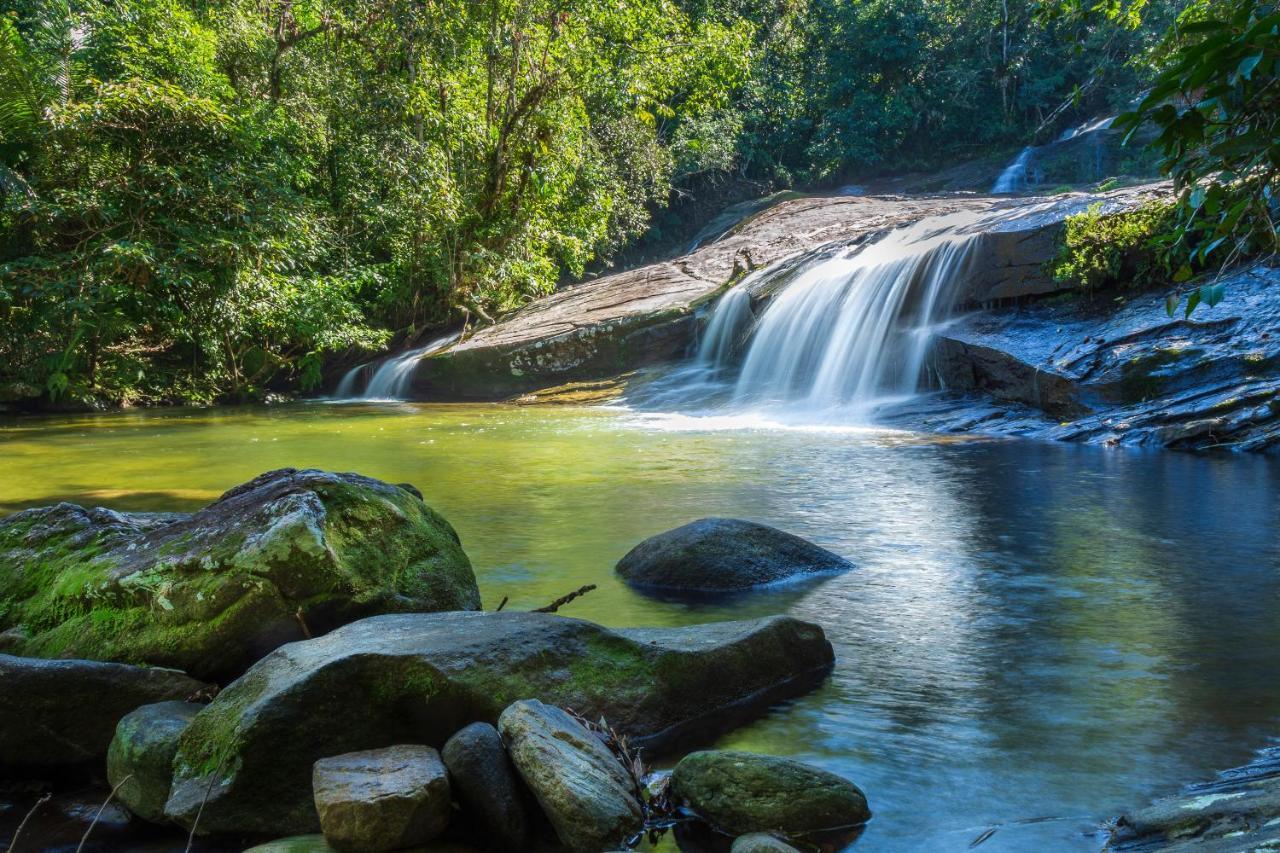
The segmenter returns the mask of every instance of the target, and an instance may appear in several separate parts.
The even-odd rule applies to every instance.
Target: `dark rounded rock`
[[[116,796],[131,812],[152,823],[167,823],[164,811],[172,778],[172,763],[180,736],[203,706],[189,702],[170,701],[142,706],[120,719],[107,754],[107,768],[108,780],[116,791]]]
[[[766,525],[736,519],[704,518],[647,539],[634,548],[618,562],[616,570],[625,581],[637,587],[674,591],[703,592],[730,592],[814,575],[845,571],[854,567],[849,561],[804,539]]]
[[[0,773],[65,768],[103,759],[123,717],[141,706],[167,700],[184,699],[209,687],[177,670],[78,660],[45,660],[0,654]]]
[[[484,827],[486,835],[498,849],[513,850],[524,849],[529,830],[528,819],[524,804],[524,792],[497,730],[488,723],[476,722],[460,730],[447,741],[440,753],[449,772],[453,790],[464,812],[479,826]]]
[[[791,838],[854,827],[867,821],[871,816],[865,797],[855,785],[839,776],[790,759],[744,752],[704,751],[688,755],[678,763],[672,775],[672,793],[713,827],[729,835],[776,831]]]

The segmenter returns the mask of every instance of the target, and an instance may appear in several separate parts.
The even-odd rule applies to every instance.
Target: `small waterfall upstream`
[[[948,315],[958,287],[965,280],[978,236],[962,230],[974,220],[973,213],[929,219],[897,231],[852,253],[816,258],[807,265],[775,271],[792,277],[756,318],[752,312],[752,282],[744,282],[727,292],[716,305],[691,365],[679,374],[686,390],[685,404],[703,405],[712,396],[724,401],[719,411],[768,412],[806,421],[866,422],[878,406],[913,395],[918,389],[933,328]],[[657,405],[670,404],[674,395],[665,388]],[[768,286],[769,271],[753,274]]]
[[[408,350],[378,362],[370,362],[359,365],[346,373],[340,381],[334,393],[335,399],[356,400],[405,400],[411,388],[415,368],[420,359],[441,350],[455,342],[459,337],[456,332],[432,341],[425,346]]]
[[[1017,192],[1028,187],[1028,169],[1038,149],[1034,146],[1028,146],[1022,150],[1016,158],[1001,173],[990,191],[995,194],[1005,194]]]

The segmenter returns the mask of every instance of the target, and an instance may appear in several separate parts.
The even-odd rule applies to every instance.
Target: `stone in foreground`
[[[76,657],[175,667],[208,679],[237,675],[276,646],[370,615],[388,612],[478,609],[479,595],[472,570],[452,526],[408,490],[359,475],[283,469],[261,475],[192,515],[131,515],[66,503],[25,511],[0,521],[0,630],[5,630],[3,650],[37,657]]]
[[[43,660],[0,654],[0,773],[63,768],[104,758],[122,717],[142,705],[174,699],[184,699],[209,687],[175,670],[76,660]]]
[[[255,846],[244,851],[244,853],[338,853],[338,849],[329,844],[321,833],[283,838]],[[407,849],[405,853],[482,853],[475,848],[467,845],[445,840],[440,840]]]
[[[672,794],[689,804],[693,811],[719,831],[733,836],[756,832],[778,831],[789,837],[798,837],[850,828],[866,822],[871,817],[865,797],[855,785],[839,776],[789,759],[743,752],[706,751],[690,754],[677,764],[672,777]]]
[[[523,791],[498,731],[489,723],[477,722],[463,728],[447,741],[441,753],[456,797],[466,815],[491,838],[498,849],[517,850],[525,848],[528,835],[528,819],[523,801]]]
[[[451,807],[451,794],[446,770],[435,748],[417,745],[399,745],[381,749],[349,753],[316,761],[313,770],[314,801],[323,834],[328,843],[340,850],[377,852],[400,849],[426,843],[440,834],[448,825]]]
[[[1273,747],[1261,751],[1250,764],[1223,772],[1217,779],[1192,785],[1179,794],[1163,799],[1115,820],[1106,850],[1144,852],[1186,851],[1192,853],[1252,853],[1256,851],[1280,849],[1280,748]]]
[[[498,727],[506,741],[512,760],[565,846],[575,853],[592,853],[623,848],[627,839],[640,831],[645,820],[635,781],[618,759],[597,736],[562,709],[533,700],[515,702],[501,714]]]
[[[697,735],[722,732],[728,722],[810,689],[829,671],[834,656],[820,626],[785,617],[671,629],[609,630],[588,622],[547,614],[507,612],[382,615],[354,623],[314,640],[287,645],[270,654],[222,692],[195,720],[181,739],[167,814],[189,827],[204,802],[199,828],[205,832],[299,834],[317,830],[316,816],[309,794],[312,763],[326,756],[414,741],[438,745],[471,721],[495,722],[510,703],[532,697],[595,718],[603,716],[635,745],[660,750]]]
[[[136,815],[153,823],[166,823],[164,812],[172,777],[172,763],[179,737],[194,717],[204,706],[188,702],[170,701],[142,706],[124,716],[119,723],[107,754],[107,776],[117,799]]]
[[[730,592],[815,575],[845,571],[854,568],[850,562],[804,539],[766,525],[736,519],[704,518],[646,539],[625,555],[616,566],[618,574],[628,583],[641,588],[697,592]]]
[[[730,853],[799,853],[798,849],[773,835],[765,833],[750,833],[736,838],[731,845]]]

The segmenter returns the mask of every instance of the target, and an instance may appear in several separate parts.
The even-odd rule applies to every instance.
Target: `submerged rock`
[[[794,837],[851,828],[866,822],[871,816],[865,797],[854,784],[836,775],[789,759],[743,752],[706,751],[690,754],[678,763],[672,775],[672,794],[689,804],[693,811],[718,830],[730,835],[775,831]]]
[[[118,724],[107,754],[107,769],[108,781],[116,791],[116,798],[133,813],[153,823],[165,823],[164,807],[168,798],[172,774],[172,763],[179,737],[194,717],[204,706],[188,702],[169,701],[142,706],[124,716]]]
[[[484,831],[497,849],[518,850],[525,847],[529,831],[529,822],[523,799],[524,793],[498,731],[488,723],[478,722],[467,726],[456,733],[446,742],[441,752],[453,789],[465,815]]]
[[[740,836],[733,841],[729,853],[799,853],[798,849],[771,834],[756,832]]]
[[[635,782],[623,765],[597,736],[563,710],[532,699],[513,703],[501,715],[498,727],[506,740],[511,758],[554,828],[561,842],[573,853],[592,853],[624,847],[627,839],[640,831],[645,819]]]
[[[372,853],[400,849],[428,842],[440,834],[448,825],[451,808],[451,792],[446,770],[436,750],[426,746],[400,745],[380,749],[356,752],[318,760],[313,767],[313,793],[316,810],[325,840],[338,849]]]
[[[704,518],[644,540],[621,559],[616,568],[619,575],[632,585],[657,589],[711,592],[734,591],[812,575],[845,571],[855,567],[847,560],[802,538],[763,524],[728,518]]]
[[[318,826],[308,791],[312,763],[328,755],[418,740],[437,746],[470,721],[495,722],[509,703],[533,697],[595,717],[604,716],[636,745],[660,749],[697,734],[723,730],[726,721],[810,689],[831,667],[833,652],[820,626],[785,617],[672,629],[609,630],[588,622],[547,614],[509,612],[382,615],[354,623],[315,640],[290,644],[270,654],[227,688],[195,719],[181,739],[167,814],[189,826],[204,803],[199,828],[206,832],[311,832]]]
[[[184,699],[209,687],[177,670],[78,660],[41,660],[0,654],[0,773],[64,768],[104,758],[121,719],[140,706],[167,700]]]
[[[276,646],[369,615],[387,612],[478,608],[480,598],[470,565],[450,524],[407,490],[359,475],[285,469],[270,472],[227,492],[218,501],[190,516],[127,515],[104,509],[87,509],[67,503],[25,511],[0,521],[0,629],[7,629],[6,650],[38,657],[78,657],[178,667],[201,677],[217,678],[237,674]]]

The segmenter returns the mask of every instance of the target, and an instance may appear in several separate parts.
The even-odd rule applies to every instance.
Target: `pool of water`
[[[980,850],[1097,849],[1098,821],[1216,770],[1241,764],[1280,729],[1280,464],[1265,458],[1124,452],[1016,441],[969,441],[900,432],[753,428],[642,416],[618,410],[482,406],[313,404],[261,409],[141,412],[0,422],[0,514],[62,499],[130,510],[199,508],[228,488],[270,468],[314,466],[412,483],[457,527],[477,572],[486,607],[535,608],[587,582],[600,585],[563,612],[614,626],[687,624],[784,612],[823,624],[836,649],[837,669],[822,688],[721,739],[719,746],[797,756],[840,773],[865,788],[876,817],[852,849],[872,851],[963,850],[994,827]],[[768,522],[821,543],[858,564],[851,573],[714,604],[691,605],[652,600],[627,589],[612,576],[613,563],[642,538],[709,514]]]

